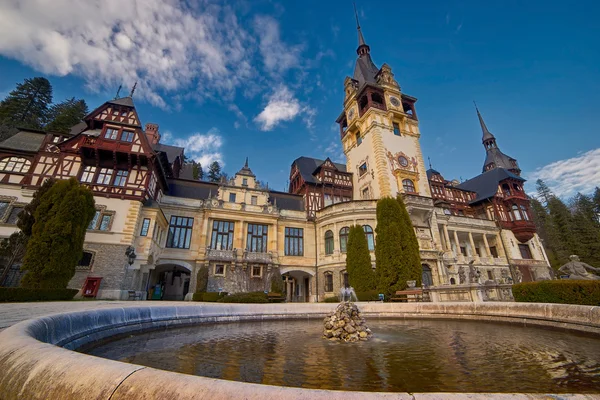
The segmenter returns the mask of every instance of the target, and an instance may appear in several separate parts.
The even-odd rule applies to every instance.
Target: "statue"
[[[568,279],[593,280],[600,280],[600,276],[594,274],[587,271],[592,271],[596,273],[600,273],[600,268],[595,268],[587,264],[580,261],[578,255],[570,255],[570,262],[567,263],[559,268],[559,272],[568,275]]]
[[[479,283],[479,278],[481,274],[480,271],[473,266],[471,262],[469,268],[469,283]]]
[[[467,282],[466,281],[465,271],[463,267],[460,267],[459,270],[458,275],[459,273],[459,284],[463,284]]]

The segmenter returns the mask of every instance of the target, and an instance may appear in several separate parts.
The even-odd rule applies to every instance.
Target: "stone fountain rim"
[[[157,303],[139,303],[120,307],[56,314],[21,322],[0,332],[0,392],[5,399],[20,398],[40,399],[103,398],[111,400],[153,398],[210,399],[241,398],[266,400],[284,398],[327,399],[406,399],[463,398],[537,399],[547,398],[547,394],[491,393],[413,393],[353,392],[282,387],[222,380],[165,371],[96,357],[68,350],[110,336],[148,329],[201,323],[251,320],[255,321],[300,318],[322,318],[337,307],[336,303],[281,304],[235,304],[201,303],[174,305],[161,305]],[[357,303],[366,318],[419,318],[468,319],[525,323],[600,334],[600,307],[554,304],[485,302],[480,303]],[[560,394],[561,398],[584,399],[597,398],[597,394]]]

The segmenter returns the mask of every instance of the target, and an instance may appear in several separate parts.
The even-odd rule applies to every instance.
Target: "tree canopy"
[[[368,247],[368,243],[362,226],[358,225],[352,225],[350,229],[348,237],[346,259],[346,269],[350,286],[354,288],[356,292],[364,292],[376,289],[376,277],[372,267],[370,253]]]
[[[208,180],[211,182],[219,182],[222,176],[221,167],[218,161],[214,161],[210,166],[209,168],[208,175]]]
[[[59,103],[55,104],[50,107],[48,115],[49,123],[44,127],[48,131],[64,133],[69,133],[72,127],[78,124],[89,112],[85,100],[72,98]]]

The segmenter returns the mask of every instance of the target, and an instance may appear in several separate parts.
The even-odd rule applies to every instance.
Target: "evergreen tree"
[[[347,244],[346,269],[350,286],[354,288],[356,292],[364,292],[376,289],[376,277],[371,264],[371,259],[367,241],[363,228],[359,225],[355,225],[350,227]]]
[[[575,246],[576,240],[573,229],[573,224],[571,212],[562,200],[555,196],[549,198],[547,207],[549,218],[549,223],[547,227],[548,237],[550,244],[556,255],[556,260],[559,265],[563,265],[569,261],[569,256],[576,251]]]
[[[88,108],[85,100],[80,99],[76,99],[73,97],[62,102],[51,106],[48,115],[48,120],[50,121],[45,127],[46,130],[56,132],[65,133],[69,133],[72,127],[78,124],[88,113]]]
[[[283,294],[284,292],[284,286],[283,282],[282,275],[279,268],[276,268],[273,272],[270,282],[270,292],[275,293]]]
[[[573,200],[573,233],[575,240],[574,254],[579,255],[582,261],[594,266],[600,266],[600,224],[597,219],[592,198],[578,193]]]
[[[418,242],[407,211],[401,198],[384,198],[377,201],[377,245],[375,249],[376,260],[377,290],[390,296],[398,290],[406,289],[408,280],[415,280],[419,286],[422,277]]]
[[[40,203],[40,199],[49,191],[56,182],[54,178],[50,178],[45,180],[41,187],[37,190],[33,197],[31,202],[25,206],[18,216],[18,220],[17,225],[26,236],[29,237],[32,235],[32,229],[35,222],[35,212]]]
[[[594,209],[596,214],[596,218],[599,219],[600,219],[600,188],[598,187],[596,187],[592,199],[593,197]]]
[[[201,163],[194,161],[192,161],[192,169],[193,179],[196,180],[202,180],[204,177],[204,175]]]
[[[530,200],[532,214],[532,218],[536,226],[536,230],[542,242],[550,263],[554,269],[558,269],[561,265],[558,260],[557,256],[554,249],[551,245],[551,241],[549,237],[549,232],[553,232],[553,227],[549,225],[549,216],[547,211],[540,201],[532,197]]]
[[[3,131],[16,127],[39,129],[43,127],[47,119],[48,113],[48,108],[52,101],[52,87],[50,83],[46,78],[41,77],[37,77],[32,79],[25,79],[23,83],[18,83],[15,90],[11,91],[7,97],[0,104],[0,124],[4,126]]]
[[[28,243],[21,270],[27,271],[21,282],[22,286],[30,288],[66,288],[68,283],[75,273],[75,268],[82,255],[83,244],[87,228],[95,213],[95,207],[92,192],[78,183],[76,179],[72,178],[68,180],[56,182],[40,199],[34,215],[35,220],[32,230],[32,235]]]
[[[208,180],[211,182],[219,182],[221,178],[221,169],[220,164],[217,162],[219,161],[215,161],[210,165],[208,175]]]
[[[555,196],[543,180],[539,179],[536,182],[536,187],[538,195],[539,200],[545,205],[547,205],[551,198]]]

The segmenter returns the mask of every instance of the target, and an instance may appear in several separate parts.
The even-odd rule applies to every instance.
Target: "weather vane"
[[[129,97],[133,97],[133,95],[137,86],[137,81],[136,81],[133,86],[130,93]]]
[[[116,95],[114,99],[118,99],[119,97],[120,92],[122,88],[122,85],[119,85]]]

